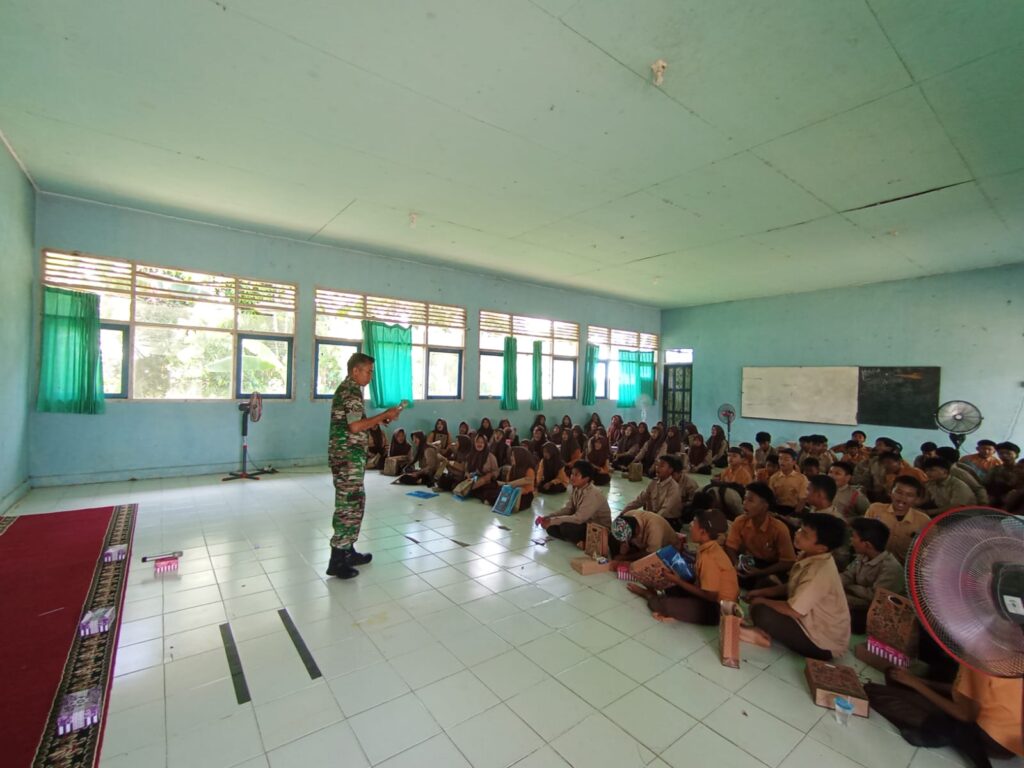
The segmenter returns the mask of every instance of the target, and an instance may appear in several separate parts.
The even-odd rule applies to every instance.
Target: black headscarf
[[[557,446],[552,443],[545,443],[543,447],[543,467],[544,473],[543,482],[549,482],[555,478],[564,465]]]
[[[510,453],[512,461],[512,464],[508,479],[511,481],[523,478],[530,469],[536,470],[537,464],[537,460],[527,448],[520,446],[512,448]]]
[[[406,456],[410,453],[411,447],[407,440],[405,439],[406,435],[404,429],[398,429],[392,437],[389,452],[389,456]],[[402,438],[402,441],[397,440],[400,434]]]

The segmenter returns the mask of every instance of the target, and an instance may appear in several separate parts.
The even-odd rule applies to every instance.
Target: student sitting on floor
[[[655,591],[635,583],[626,585],[629,590],[645,598],[654,618],[660,621],[670,621],[674,620],[705,625],[714,625],[718,623],[720,615],[719,601],[737,601],[740,594],[737,573],[731,561],[718,542],[718,538],[726,531],[728,524],[723,514],[716,510],[703,510],[696,515],[690,525],[689,540],[699,546],[695,564],[695,579],[692,584],[681,579],[673,572],[668,577],[676,585],[665,590],[663,597]]]
[[[469,458],[466,465],[466,476],[473,478],[473,485],[468,495],[485,503],[496,492],[499,469],[497,461],[489,449],[489,441],[483,434],[477,433],[473,439],[474,449]]]
[[[807,489],[807,478],[796,469],[796,452],[789,448],[784,448],[779,451],[779,464],[780,470],[769,479],[768,484],[774,494],[775,502],[775,509],[781,514],[792,515],[805,504]]]
[[[1002,464],[1001,460],[996,454],[996,444],[993,440],[983,439],[976,442],[976,453],[965,456],[960,462],[976,474],[980,481],[984,484],[988,478],[989,473],[994,469]]]
[[[583,448],[579,441],[574,429],[562,429],[562,437],[560,445],[560,454],[563,465],[570,467],[577,461],[583,457]]]
[[[569,479],[573,489],[568,501],[558,512],[547,516],[542,516],[539,523],[549,536],[580,545],[585,541],[587,523],[592,522],[610,529],[611,524],[611,513],[605,495],[593,485],[592,481],[595,473],[593,466],[587,461],[578,461],[572,468]]]
[[[710,475],[712,470],[711,455],[700,434],[692,434],[690,438],[688,453],[688,459],[691,473]]]
[[[696,482],[684,468],[677,471],[673,471],[672,476],[679,488],[681,500],[684,509],[691,503],[700,490],[700,486]]]
[[[936,451],[936,456],[945,459],[950,466],[950,475],[965,483],[974,492],[975,503],[984,506],[990,504],[990,497],[986,488],[980,481],[975,473],[960,464],[960,452],[952,446],[940,446]]]
[[[558,447],[552,443],[546,443],[543,448],[541,460],[538,466],[538,491],[543,494],[554,494],[563,493],[569,484],[569,480],[566,475],[565,466],[562,460]]]
[[[1002,507],[1010,493],[1019,485],[1021,477],[1021,469],[1018,465],[1020,450],[1019,446],[1014,443],[1006,441],[997,444],[997,454],[1002,463],[989,473],[986,483],[987,488],[991,493],[994,505]]]
[[[438,450],[427,441],[426,437],[422,431],[415,431],[410,436],[413,449],[412,458],[398,478],[399,484],[414,485],[423,484],[431,488],[434,484],[436,475],[439,469],[439,459]]]
[[[452,458],[443,460],[442,465],[443,470],[436,480],[436,484],[441,490],[452,491],[454,487],[466,477],[466,466],[473,449],[473,441],[466,435],[458,434],[450,449],[452,453]]]
[[[609,557],[614,560],[630,561],[655,553],[663,547],[677,544],[680,536],[663,517],[656,513],[638,509],[624,513],[612,521],[609,543]]]
[[[634,459],[642,446],[637,426],[632,421],[623,427],[623,432],[618,444],[618,449],[613,461],[613,467],[616,469],[625,470]]]
[[[871,505],[866,512],[865,517],[882,521],[890,529],[890,537],[887,548],[901,563],[905,562],[913,539],[930,521],[928,515],[916,508],[924,497],[924,485],[914,477],[908,476],[896,477],[892,490],[890,503],[876,503]]]
[[[774,453],[766,457],[765,465],[757,470],[755,474],[755,481],[767,484],[772,475],[780,471],[778,455]]]
[[[925,460],[922,466],[929,480],[925,483],[925,500],[919,507],[931,516],[935,516],[955,507],[973,505],[975,501],[975,495],[967,484],[956,478],[952,477],[950,473],[951,466],[946,460],[936,456]]]
[[[914,459],[913,466],[918,469],[925,470],[924,463],[927,459],[936,457],[937,455],[936,451],[938,447],[936,443],[930,441],[926,441],[920,445],[921,454]]]
[[[747,486],[743,501],[744,514],[736,518],[730,527],[726,541],[726,551],[734,564],[738,566],[740,555],[746,555],[753,558],[754,566],[740,569],[741,585],[752,586],[758,581],[776,575],[783,579],[796,559],[790,532],[785,524],[769,513],[775,502],[774,494],[766,484],[756,482]]]
[[[952,747],[966,757],[978,768],[991,768],[990,758],[1004,759],[1024,755],[1022,696],[1024,681],[1020,678],[996,678],[961,664],[952,686],[923,679],[904,669],[892,668],[886,673],[886,686],[870,684],[866,686],[871,707],[895,725],[906,740],[915,746],[938,747]]]
[[[711,484],[734,484],[745,486],[754,480],[749,464],[744,458],[742,450],[738,447],[730,447],[727,452],[728,465],[718,476],[711,479]]]
[[[536,475],[536,460],[528,449],[522,446],[515,446],[510,449],[510,463],[507,481],[498,483],[491,491],[485,501],[493,506],[499,495],[501,486],[507,485],[520,488],[520,497],[518,510],[526,509],[532,505],[534,498]]]
[[[851,631],[855,634],[864,634],[866,630],[866,615],[878,588],[883,588],[902,595],[905,591],[904,568],[894,556],[886,549],[890,536],[888,528],[880,520],[858,517],[851,522],[852,534],[851,542],[855,557],[842,573],[841,578],[851,615]]]
[[[832,503],[847,521],[864,514],[869,506],[869,500],[861,488],[852,483],[854,467],[844,459],[833,463],[829,469],[828,474],[836,483],[836,494]]]
[[[596,474],[593,481],[596,486],[608,486],[611,481],[611,455],[607,437],[599,432],[590,440],[590,444],[586,459],[594,466]]]
[[[754,457],[755,469],[763,469],[769,457],[776,454],[775,450],[771,442],[772,438],[770,433],[762,431],[756,434],[755,439],[758,446],[754,453]]]
[[[891,451],[881,456],[881,464],[885,472],[884,486],[887,493],[891,493],[891,487],[897,476],[910,476],[915,478],[923,484],[928,481],[928,475],[921,470],[917,469],[903,459],[902,455],[897,451]]]
[[[887,471],[883,463],[884,457],[889,453],[899,453],[902,447],[897,441],[883,436],[876,440],[873,454],[868,460],[863,462],[856,468],[854,481],[861,485],[869,495],[869,499],[875,502],[883,502],[888,500],[891,486],[887,481]]]
[[[710,461],[713,467],[724,468],[727,463],[726,454],[729,447],[729,444],[724,431],[718,424],[712,425],[707,443],[707,447],[710,454]]]
[[[433,447],[443,453],[448,448],[451,438],[448,429],[447,422],[443,419],[438,419],[435,423],[434,428],[429,434],[428,441]]]
[[[790,572],[787,584],[750,591],[748,595],[754,627],[751,639],[762,646],[774,639],[800,655],[821,660],[829,660],[840,657],[847,651],[851,633],[849,609],[839,572],[831,551],[844,542],[846,525],[841,519],[828,514],[810,514],[797,532],[795,543],[800,555]]]
[[[820,464],[817,458],[809,456],[801,461],[799,465],[800,474],[804,475],[807,479],[821,474]]]
[[[677,532],[681,526],[682,502],[679,486],[673,478],[673,472],[681,469],[681,462],[674,456],[664,455],[655,464],[656,476],[637,497],[622,509],[623,514],[636,509],[643,509],[660,515],[667,520]]]

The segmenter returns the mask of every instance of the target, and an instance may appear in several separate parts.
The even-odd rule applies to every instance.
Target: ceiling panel
[[[650,193],[685,210],[702,220],[703,225],[718,231],[721,239],[747,234],[815,219],[833,213],[826,205],[753,154],[746,152],[687,173],[651,188]]]
[[[1006,47],[1019,45],[1024,24],[1024,4],[1010,0],[868,0],[886,33],[917,80],[923,80]]]
[[[980,268],[1021,260],[1021,239],[1001,222],[976,184],[971,183],[913,198],[846,214],[856,225],[876,238],[890,241],[893,248],[918,265],[925,274]]]
[[[757,148],[757,154],[839,211],[967,180],[972,176],[918,89],[909,88],[872,103],[801,130]]]
[[[753,3],[743,0],[649,0],[645,2],[581,2],[565,15],[562,20],[644,77],[650,78],[650,64],[660,58],[669,62],[663,90],[711,123],[724,129],[742,148],[757,144],[868,101],[909,84],[910,79],[865,3],[858,0],[793,0]]]
[[[1017,233],[1020,250],[1024,251],[1024,170],[982,180],[979,184],[995,211],[1010,230]]]
[[[975,175],[981,177],[1024,168],[1024,55],[1024,45],[1019,45],[930,80],[921,87],[953,142],[962,153]]]

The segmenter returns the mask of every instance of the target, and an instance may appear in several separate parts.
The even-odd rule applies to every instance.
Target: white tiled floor
[[[842,728],[809,700],[800,659],[787,653],[744,646],[745,662],[739,671],[718,664],[715,629],[660,624],[609,574],[580,577],[568,565],[575,550],[559,542],[534,545],[533,512],[498,518],[481,504],[441,497],[420,501],[376,474],[367,478],[369,505],[359,549],[374,552],[374,562],[349,583],[324,577],[334,491],[327,471],[305,470],[245,484],[204,477],[35,490],[12,511],[17,514],[133,502],[140,504],[135,547],[102,760],[103,768],[233,768],[377,765],[398,768],[481,766],[489,768],[683,766],[807,768],[811,766],[954,768],[964,763],[948,750],[915,750],[877,715]],[[253,700],[241,706],[236,702],[218,624],[230,622]],[[287,608],[324,676],[311,680],[276,611]],[[138,561],[141,555],[176,549],[185,550],[179,572],[158,577]],[[612,508],[620,508],[641,486],[616,479],[610,491]],[[563,497],[536,502],[561,505]]]

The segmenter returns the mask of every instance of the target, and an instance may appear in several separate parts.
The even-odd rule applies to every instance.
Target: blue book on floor
[[[419,491],[415,491],[409,492],[406,495],[418,498],[425,499],[433,498],[438,496],[439,494],[427,491],[417,490]]]
[[[521,491],[519,487],[506,485],[501,488],[497,499],[492,508],[492,513],[508,516],[519,510],[518,509],[519,502]]]

